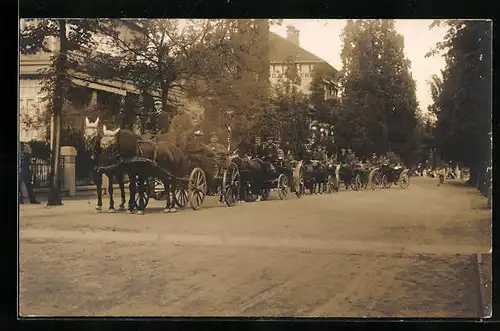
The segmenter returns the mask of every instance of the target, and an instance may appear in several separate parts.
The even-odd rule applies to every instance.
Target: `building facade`
[[[286,62],[291,59],[295,62],[301,79],[300,90],[307,95],[311,93],[310,87],[315,66],[321,65],[335,71],[326,61],[300,47],[299,38],[299,31],[293,27],[288,27],[288,36],[284,38],[272,32],[269,33],[270,81],[274,85],[284,73]],[[46,53],[42,51],[32,55],[20,55],[19,109],[21,118],[36,117],[38,113],[43,112],[46,106],[43,102],[42,83],[40,70],[47,68],[51,64],[50,59],[51,53],[57,51],[58,47],[58,38],[49,37],[48,41],[50,52]],[[112,98],[123,101],[127,95],[132,94],[138,96],[143,92],[131,83],[115,79],[99,79],[80,72],[71,73],[73,84],[81,89],[83,94],[91,95],[79,107],[89,109]],[[185,98],[179,90],[172,90],[170,94],[172,98],[172,102],[176,107],[181,108],[187,113],[195,114],[199,121],[203,113],[203,108],[198,102]],[[20,141],[40,140],[49,141],[53,128],[26,126],[21,119],[20,124]],[[145,32],[131,21],[123,20],[120,32],[124,41]],[[337,95],[337,86],[335,82],[325,77],[323,84],[326,99]],[[97,35],[93,37],[98,41],[99,47],[94,51],[111,54],[116,51],[109,47],[105,37]],[[158,98],[160,94],[156,91],[149,91],[152,96]],[[21,29],[26,28],[26,23],[21,19]],[[78,58],[79,54],[73,52],[69,55]],[[37,22],[30,22],[31,25]]]
[[[301,79],[300,86],[300,91],[307,95],[311,95],[311,84],[315,67],[319,65],[330,70],[332,73],[337,71],[324,60],[300,47],[300,33],[298,29],[292,26],[287,26],[287,37],[284,38],[277,34],[272,32],[269,33],[269,47],[270,69],[270,80],[271,84],[276,84],[282,76],[286,70],[285,65],[287,61],[292,60],[296,64],[298,73]],[[325,98],[329,98],[337,96],[338,92],[338,88],[336,82],[328,77],[324,77],[323,82],[323,88],[325,92]]]

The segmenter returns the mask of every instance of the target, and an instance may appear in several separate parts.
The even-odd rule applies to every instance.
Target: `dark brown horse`
[[[169,133],[154,135],[150,134],[142,136],[158,143],[164,143],[169,142],[171,145],[176,147],[186,157],[188,164],[188,169],[194,169],[196,166],[203,170],[206,175],[208,187],[213,187],[217,185],[217,181],[214,170],[218,165],[217,163],[220,156],[208,145],[202,142],[196,135],[194,129],[175,137],[173,134]],[[220,196],[220,201],[222,201],[222,193]]]
[[[103,133],[99,128],[99,117],[93,124],[85,117],[84,133],[85,147],[87,151],[91,156],[91,170],[90,170],[92,178],[97,188],[97,196],[98,200],[96,209],[97,213],[102,211],[102,176],[103,172],[109,179],[108,186],[108,192],[110,199],[109,212],[115,212],[115,209],[113,195],[113,177],[115,177],[119,183],[121,196],[121,203],[119,207],[120,210],[124,210],[126,201],[124,183],[124,173],[120,171],[114,171],[110,170],[102,172],[97,171],[97,167],[105,167],[116,163],[118,153],[112,144],[105,143],[110,139],[103,134],[108,132],[104,129]]]
[[[149,178],[154,177],[159,177],[163,184],[166,192],[173,194],[175,191],[175,185],[179,178],[185,177],[189,168],[189,164],[183,151],[173,143],[167,140],[162,139],[161,135],[156,136],[150,135],[139,136],[130,130],[124,129],[116,133],[114,143],[121,159],[126,160],[139,156],[153,161],[162,169],[167,171],[172,176],[166,176],[162,171],[158,172],[150,163],[146,164],[139,162],[129,162],[124,169],[130,177],[137,180],[131,180],[130,185],[131,195],[134,199],[129,205],[128,212],[132,212],[135,206],[138,210],[138,214],[144,213],[145,205],[144,196],[144,192],[148,189],[147,184]],[[170,198],[170,194],[166,194],[166,200],[165,212],[176,211]],[[139,199],[135,204],[135,196],[139,192]],[[140,186],[137,191],[136,182]]]

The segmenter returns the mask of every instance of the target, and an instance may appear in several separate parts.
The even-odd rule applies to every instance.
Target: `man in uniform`
[[[162,101],[158,100],[157,99],[154,103],[154,113],[152,114],[151,115],[149,123],[150,125],[150,133],[155,134],[159,134],[163,133],[170,123],[169,117],[167,113],[163,111],[163,105]]]
[[[355,163],[356,157],[355,159],[355,155],[351,148],[350,147],[347,149],[346,162],[347,164],[351,166]]]
[[[254,144],[251,148],[250,153],[251,157],[254,158],[261,158],[263,154],[263,146],[261,142],[261,137],[257,136],[255,139]]]
[[[212,150],[217,153],[220,153],[226,150],[226,148],[221,144],[219,142],[217,135],[213,134],[211,137],[211,141],[209,145]]]
[[[339,159],[340,162],[346,164],[347,160],[346,159],[347,157],[346,150],[347,149],[343,148],[342,147],[341,152]]]
[[[32,180],[32,174],[30,168],[29,170],[31,149],[28,145],[22,143],[20,144],[19,159],[19,186],[18,190],[19,198],[19,203],[22,204],[24,203],[24,197],[22,191],[22,182],[25,185],[28,195],[31,204],[41,204],[37,200],[33,189]]]
[[[267,137],[266,142],[263,147],[263,151],[262,158],[266,165],[267,170],[272,171],[274,171],[273,161],[275,161],[277,157],[278,153],[278,151],[277,146],[272,137]]]

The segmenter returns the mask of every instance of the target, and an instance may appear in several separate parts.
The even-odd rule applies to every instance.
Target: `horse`
[[[357,190],[358,188],[356,182],[356,176],[357,172],[356,171],[353,167],[343,163],[339,165],[338,166],[336,170],[337,176],[339,180],[339,185],[340,187],[340,183],[345,183],[344,184],[347,190],[350,186],[353,190]]]
[[[175,137],[169,133],[143,135],[143,137],[149,137],[152,141],[161,142],[168,142],[175,146],[186,156],[189,169],[192,169],[198,167],[204,171],[206,175],[208,187],[215,187],[218,185],[217,180],[217,174],[213,171],[221,165],[218,164],[221,157],[218,152],[213,150],[210,146],[197,139],[198,136],[197,132],[193,129],[186,133],[181,137]],[[219,202],[222,202],[223,196],[222,191],[219,198]]]
[[[108,192],[110,199],[109,209],[108,211],[112,213],[115,212],[113,193],[113,176],[117,179],[120,188],[121,198],[121,203],[119,206],[119,210],[125,210],[125,205],[126,201],[124,183],[124,172],[109,170],[102,172],[97,171],[97,167],[109,166],[116,162],[118,154],[114,145],[108,143],[110,137],[117,133],[117,131],[112,132],[108,132],[105,127],[102,133],[98,128],[99,118],[97,118],[95,122],[91,123],[87,117],[85,119],[84,132],[85,150],[91,155],[90,159],[91,165],[91,175],[97,187],[97,199],[98,197],[96,212],[102,212],[102,175],[103,173],[110,179],[108,183]]]
[[[324,193],[326,189],[327,178],[329,173],[328,161],[326,153],[323,151],[319,151],[315,153],[310,150],[305,161],[304,159],[305,174],[306,174],[305,186],[310,190],[311,194]]]
[[[164,186],[166,194],[166,203],[164,212],[176,212],[175,207],[170,199],[170,195],[175,193],[175,183],[188,173],[189,165],[184,152],[174,143],[166,139],[164,134],[153,135],[147,134],[141,137],[130,130],[120,130],[115,137],[117,148],[123,160],[129,159],[138,156],[151,160],[157,164],[163,169],[170,173],[171,176],[163,176],[162,172],[159,175],[151,165],[138,162],[127,163],[125,168],[132,178],[136,178],[139,185],[139,200],[137,204],[138,214],[143,214],[145,209],[144,198],[144,191],[148,189],[147,184],[149,178],[159,176]],[[135,199],[136,189],[135,181],[131,181],[131,194]],[[129,212],[133,211],[134,206],[129,203]]]

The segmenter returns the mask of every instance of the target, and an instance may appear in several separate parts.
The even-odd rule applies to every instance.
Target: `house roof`
[[[273,32],[269,32],[269,56],[270,62],[283,62],[290,58],[294,58],[294,61],[301,62],[308,62],[315,63],[322,62],[326,63],[326,61],[288,40]]]

